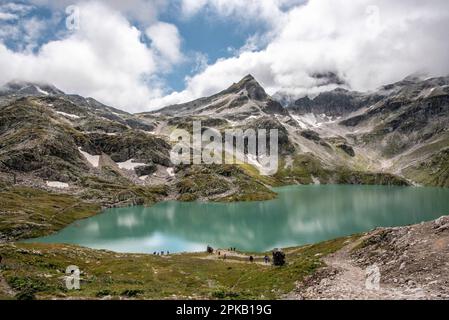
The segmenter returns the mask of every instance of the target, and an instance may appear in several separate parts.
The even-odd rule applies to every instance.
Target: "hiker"
[[[219,252],[218,250],[218,256],[222,255],[221,254],[220,250]]]
[[[265,264],[268,264],[269,262],[269,257],[266,255],[265,254],[264,260]]]
[[[226,254],[224,254],[223,257],[224,261],[226,258]]]
[[[249,260],[252,264],[254,262],[254,258],[255,257],[251,256],[250,255]]]

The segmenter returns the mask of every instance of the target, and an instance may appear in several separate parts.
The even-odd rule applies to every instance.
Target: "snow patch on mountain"
[[[321,125],[321,123],[319,123],[315,115],[316,114],[310,113],[302,116],[292,115],[291,115],[293,119],[297,122],[302,129],[308,129],[318,127],[322,126]]]
[[[100,156],[96,155],[92,155],[88,153],[81,150],[81,147],[78,148],[79,151],[85,158],[93,167],[98,168],[99,166],[99,164]]]
[[[69,188],[69,184],[57,181],[46,181],[46,185],[49,187],[61,189],[64,189]]]
[[[174,177],[175,176],[174,169],[172,168],[167,168],[166,170],[169,175],[169,176]]]
[[[79,119],[80,117],[80,116],[72,114],[64,113],[66,112],[56,111],[56,113],[69,118],[74,119]]]
[[[145,166],[147,164],[143,163],[134,162],[134,159],[130,159],[124,162],[117,163],[120,169],[131,170],[133,170],[137,167],[141,166]]]
[[[46,91],[42,89],[38,86],[34,85],[36,86],[34,86],[36,90],[40,93],[45,95],[49,95],[50,94]]]

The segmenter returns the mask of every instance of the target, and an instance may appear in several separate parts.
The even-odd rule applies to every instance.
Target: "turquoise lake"
[[[278,247],[286,247],[314,243],[370,230],[376,227],[387,226],[399,226],[428,221],[449,213],[449,189],[418,187],[357,186],[341,185],[313,185],[311,186],[291,186],[274,189],[279,195],[276,200],[260,202],[218,203],[186,203],[174,201],[163,202],[151,207],[133,207],[109,209],[98,215],[88,219],[77,221],[59,232],[51,236],[28,240],[27,242],[63,243],[75,244],[96,249],[106,249],[119,252],[150,253],[156,251],[185,252],[205,251],[207,245],[217,248],[235,247],[239,250],[263,252]]]

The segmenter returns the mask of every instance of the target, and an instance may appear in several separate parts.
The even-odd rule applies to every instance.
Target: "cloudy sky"
[[[336,87],[332,80],[355,90],[372,90],[383,84],[394,82],[414,73],[422,73],[432,76],[449,75],[449,1],[445,0],[247,0],[104,0],[88,1],[66,0],[32,0],[20,1],[0,0],[0,84],[13,80],[22,80],[51,83],[65,91],[93,97],[104,103],[132,112],[151,110],[165,105],[183,102],[220,91],[250,73],[254,75],[270,94],[281,92],[294,96],[311,94]]]

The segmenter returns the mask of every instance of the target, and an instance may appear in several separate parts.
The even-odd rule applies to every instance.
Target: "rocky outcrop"
[[[346,144],[341,144],[337,145],[338,148],[342,150],[351,157],[355,157],[355,153],[354,149],[350,146]]]
[[[286,128],[282,125],[280,121],[273,117],[265,116],[249,121],[247,125],[243,126],[243,130],[252,129],[256,131],[254,132],[258,132],[258,130],[266,130],[268,139],[266,143],[269,147],[270,141],[269,135],[271,130],[277,130],[278,134],[278,140],[279,152],[285,155],[294,153],[295,149],[289,138],[289,134]]]
[[[130,159],[134,159],[162,165],[169,167],[171,166],[169,155],[170,146],[165,140],[137,131],[128,131],[119,135],[111,135],[95,133],[85,135],[84,139],[80,142],[83,149],[94,155],[98,155],[102,153],[108,154],[114,162],[125,162]]]

